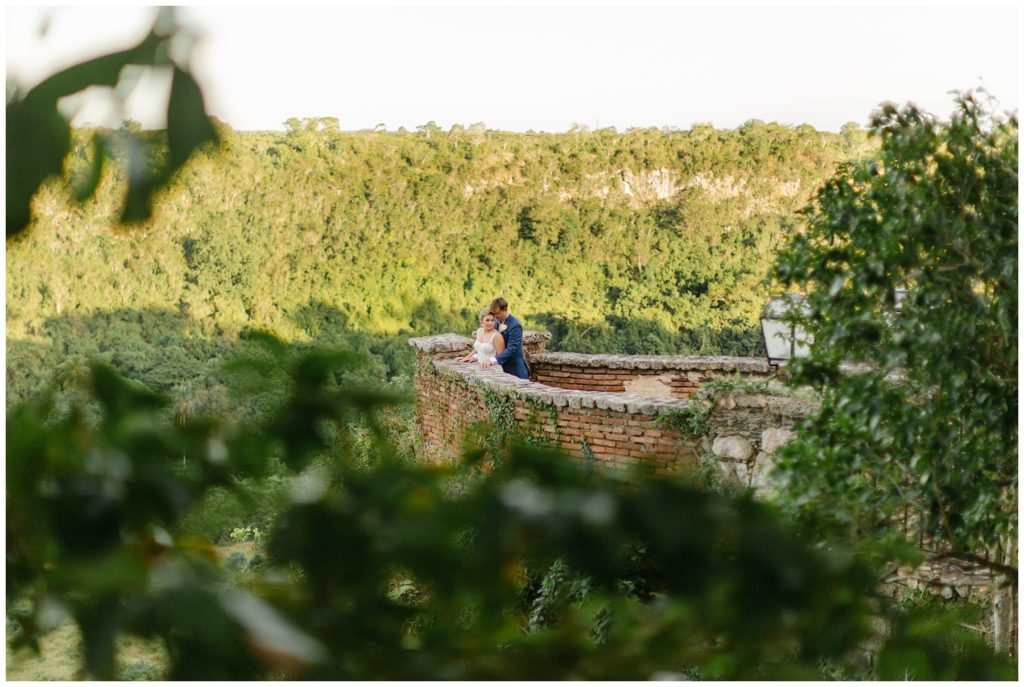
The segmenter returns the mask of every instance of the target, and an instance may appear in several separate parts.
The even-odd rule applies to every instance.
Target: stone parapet
[[[503,392],[512,397],[561,408],[593,408],[618,412],[655,416],[670,414],[692,406],[692,402],[687,400],[649,397],[619,393],[609,393],[561,389],[529,380],[521,379],[505,373],[498,367],[483,368],[475,363],[461,363],[447,358],[431,362],[439,374],[456,376],[470,383],[483,383],[494,390]]]
[[[530,358],[531,371],[536,381],[555,387],[585,391],[598,391],[680,399],[693,398],[705,382],[722,378],[767,379],[776,373],[765,360],[758,358],[738,358],[719,356],[640,356],[569,353],[546,353]]]
[[[430,356],[448,357],[448,355],[458,355],[472,348],[474,338],[452,333],[422,337],[410,338],[407,342],[420,353]],[[551,337],[550,332],[542,331],[526,330],[523,334],[523,342],[524,350],[529,360],[535,355],[543,353],[546,343]]]
[[[715,371],[739,374],[753,373],[767,375],[773,371],[765,359],[761,358],[714,356],[670,356],[591,354],[568,352],[549,352],[538,356],[533,360],[537,365],[550,366],[571,366],[581,368],[597,368],[617,370]]]
[[[808,396],[786,395],[777,395],[769,393],[757,394],[732,393],[721,395],[702,393],[698,396],[713,400],[719,408],[726,410],[751,411],[750,415],[766,415],[793,420],[799,420],[816,411],[820,405],[819,401]]]
[[[597,470],[634,469],[656,475],[672,476],[697,467],[699,460],[699,438],[687,436],[665,418],[691,409],[694,401],[629,394],[564,389],[506,374],[498,367],[484,368],[475,363],[460,363],[451,358],[463,349],[455,337],[425,337],[434,341],[417,341],[417,414],[424,457],[442,462],[456,458],[470,428],[490,427],[490,431],[561,449]],[[543,345],[547,337],[535,337],[534,342]]]
[[[659,474],[677,474],[684,465],[696,466],[702,454],[712,458],[727,479],[769,494],[767,476],[775,449],[793,435],[794,425],[818,406],[814,399],[796,397],[770,378],[775,374],[764,359],[715,356],[632,356],[542,352],[550,334],[530,331],[523,335],[533,376],[528,381],[504,373],[498,366],[486,368],[452,359],[468,349],[473,339],[452,333],[409,340],[418,353],[417,384],[420,429],[427,454],[435,460],[451,459],[461,445],[461,434],[474,423],[501,420],[508,430],[610,467],[639,466]],[[722,384],[702,391],[705,382],[722,379],[757,381],[765,393],[724,392]],[[704,417],[706,435],[687,435],[688,418]]]
[[[420,352],[429,355],[449,353],[461,353],[472,345],[473,339],[453,333],[448,333],[439,335],[413,338],[408,339],[409,345],[415,348]]]

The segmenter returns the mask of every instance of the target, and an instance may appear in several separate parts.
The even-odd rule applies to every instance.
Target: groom
[[[529,370],[525,360],[523,346],[523,330],[520,321],[510,314],[507,300],[499,296],[492,301],[489,309],[499,322],[499,330],[506,344],[504,351],[491,359],[490,364],[498,363],[506,373],[525,379],[529,378]]]

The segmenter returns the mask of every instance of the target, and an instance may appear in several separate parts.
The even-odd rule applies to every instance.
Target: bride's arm
[[[504,338],[497,333],[491,335],[492,337],[491,341],[495,351],[495,355],[502,353],[505,349],[505,345]]]
[[[458,357],[454,359],[459,362],[472,362],[476,360],[476,355],[473,344],[470,344],[470,350],[463,356]],[[477,329],[474,335],[474,342],[479,338],[480,329]]]
[[[471,346],[474,350],[469,353],[467,362],[472,362],[477,360],[477,354],[475,351],[475,343],[479,342],[480,335],[482,331],[482,327],[477,329],[474,335],[474,342]]]

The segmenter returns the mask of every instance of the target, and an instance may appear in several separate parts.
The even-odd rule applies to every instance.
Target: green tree
[[[823,539],[840,534],[853,540],[887,534],[910,538],[933,556],[980,562],[1016,583],[1018,399],[1018,236],[1018,142],[1016,117],[995,119],[973,93],[961,95],[949,121],[941,121],[915,108],[886,106],[873,117],[872,133],[882,141],[877,157],[845,167],[819,191],[806,216],[807,226],[781,253],[773,274],[783,286],[806,292],[811,313],[801,322],[815,340],[811,356],[788,367],[795,382],[813,384],[822,394],[822,407],[797,441],[785,448],[782,468],[788,479],[788,494]],[[845,362],[861,365],[844,371]]]

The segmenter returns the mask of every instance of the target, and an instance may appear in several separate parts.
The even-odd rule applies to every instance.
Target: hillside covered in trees
[[[7,242],[8,403],[27,399],[54,374],[68,378],[92,355],[179,400],[178,412],[225,411],[229,406],[220,370],[222,361],[245,348],[247,333],[265,329],[289,342],[345,343],[368,354],[370,365],[360,373],[382,381],[412,372],[406,335],[472,330],[477,312],[495,295],[504,294],[527,326],[553,331],[552,349],[640,353],[760,354],[757,315],[770,290],[763,280],[804,204],[842,161],[863,155],[873,145],[855,125],[836,134],[753,121],[733,131],[698,125],[687,131],[645,129],[516,134],[486,130],[481,124],[444,131],[430,123],[416,130],[341,132],[333,120],[289,120],[287,132],[235,132],[221,126],[221,148],[197,156],[158,198],[153,219],[127,229],[116,224],[125,181],[113,167],[106,169],[96,197],[80,207],[67,202],[68,189],[53,183],[36,196],[32,230]],[[91,165],[87,130],[77,130],[71,170],[85,176]]]

